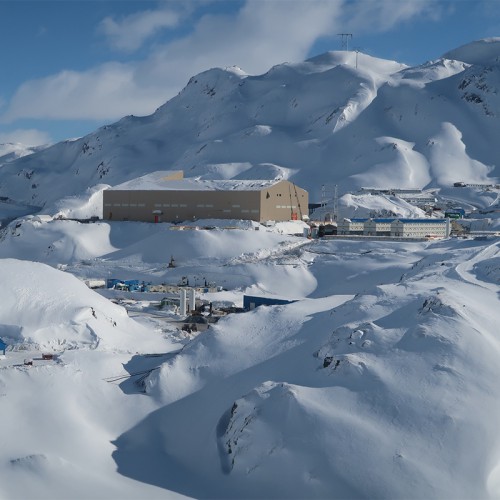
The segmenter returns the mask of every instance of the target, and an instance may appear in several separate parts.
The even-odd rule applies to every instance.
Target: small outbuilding
[[[461,207],[453,207],[452,209],[446,210],[444,214],[445,218],[454,219],[460,219],[465,217],[465,210]]]

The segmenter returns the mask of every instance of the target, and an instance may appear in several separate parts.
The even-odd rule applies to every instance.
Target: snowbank
[[[20,345],[30,345],[43,349],[60,350],[82,347],[135,352],[140,351],[156,350],[160,344],[156,336],[128,317],[126,311],[95,293],[75,277],[42,264],[3,258],[0,262],[0,272],[3,286],[0,290],[0,301],[3,305],[0,311],[0,338],[17,349]]]

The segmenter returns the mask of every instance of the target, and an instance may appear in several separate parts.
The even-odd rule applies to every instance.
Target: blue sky
[[[249,74],[259,74],[284,61],[295,62],[320,53],[341,48],[339,33],[353,33],[350,46],[374,56],[415,65],[437,58],[447,51],[477,39],[500,36],[500,0],[177,0],[157,1],[139,0],[0,0],[0,69],[0,142],[21,142],[32,145],[58,141],[87,134],[128,114],[147,115],[179,91],[192,75],[212,67],[237,65]]]

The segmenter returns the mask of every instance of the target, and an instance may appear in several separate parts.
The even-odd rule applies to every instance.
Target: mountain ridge
[[[0,172],[0,193],[17,201],[42,207],[68,195],[78,195],[97,184],[115,185],[156,170],[185,170],[185,175],[213,178],[231,178],[236,170],[225,165],[239,165],[236,176],[254,178],[254,169],[266,178],[273,178],[276,170],[310,191],[312,198],[319,198],[319,186],[325,182],[341,184],[348,191],[367,183],[397,187],[446,188],[454,181],[483,182],[497,176],[500,147],[494,139],[500,131],[500,122],[495,110],[500,108],[500,64],[492,64],[492,54],[500,53],[500,39],[486,39],[448,52],[443,57],[412,68],[396,62],[374,58],[360,52],[329,52],[298,63],[285,63],[275,66],[262,75],[248,75],[237,67],[210,69],[192,77],[180,93],[146,117],[127,116],[80,139],[64,141],[28,156],[3,163]],[[474,64],[451,58],[470,59],[476,49]],[[54,174],[60,187],[55,187]]]

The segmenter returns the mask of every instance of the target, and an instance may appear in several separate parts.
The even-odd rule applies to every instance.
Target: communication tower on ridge
[[[341,46],[342,50],[344,50],[348,51],[349,49],[349,39],[352,39],[353,35],[350,33],[340,33],[336,35],[341,37]]]
[[[336,221],[338,220],[338,188],[337,184],[333,185],[329,184],[323,184],[321,190],[321,207],[323,215],[328,215],[331,220]]]

